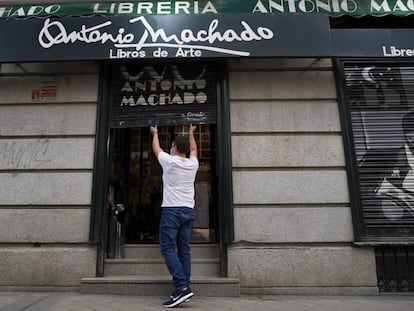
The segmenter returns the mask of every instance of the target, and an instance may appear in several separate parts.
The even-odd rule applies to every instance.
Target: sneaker
[[[188,302],[191,297],[195,295],[194,294],[191,290],[190,288],[186,288],[182,290],[177,290],[171,295],[170,300],[167,301],[163,303],[163,307],[170,308],[174,307],[184,302]]]
[[[186,303],[190,302],[190,298],[189,298],[184,301]],[[169,297],[171,298],[174,296],[172,295]]]

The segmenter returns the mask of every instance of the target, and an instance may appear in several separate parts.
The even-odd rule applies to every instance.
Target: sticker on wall
[[[57,96],[57,92],[58,88],[57,83],[57,78],[51,78],[43,80],[39,88],[37,89],[32,90],[32,99],[33,101],[42,100],[55,100]]]

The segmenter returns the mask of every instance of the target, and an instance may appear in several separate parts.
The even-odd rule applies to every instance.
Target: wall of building
[[[240,278],[243,294],[378,294],[373,248],[357,248],[352,245],[353,232],[341,129],[332,63],[327,59],[239,59],[231,61],[229,78],[231,115],[235,240],[229,248],[229,276]],[[0,228],[0,290],[27,289],[73,289],[79,287],[81,278],[95,276],[96,248],[88,242],[98,90],[98,66],[92,63],[2,64],[0,68]],[[53,86],[45,98],[38,97],[42,86]]]
[[[88,242],[89,234],[97,102],[98,94],[98,66],[91,63],[68,63],[19,64],[1,64],[0,75],[0,260],[0,289],[69,289],[79,287],[81,277],[95,276],[96,258],[96,247]]]
[[[334,74],[331,59],[244,59],[231,61],[229,80],[231,115],[235,240],[229,250],[229,275],[240,278],[243,294],[378,294],[374,252],[372,248],[357,248],[352,245],[353,234],[349,195]]]

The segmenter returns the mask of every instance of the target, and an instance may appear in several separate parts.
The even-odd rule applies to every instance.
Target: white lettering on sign
[[[0,17],[14,18],[21,17],[36,16],[44,14],[54,14],[58,12],[61,8],[61,6],[59,5],[51,5],[47,6],[33,5],[34,6],[24,7],[0,7]]]
[[[326,13],[338,16],[342,14],[349,14],[357,16],[361,16],[368,14],[381,16],[384,14],[395,14],[406,15],[414,11],[414,0],[368,0],[364,1],[352,0],[247,0],[243,4],[235,2],[227,4],[223,1],[154,1],[112,2],[82,3],[75,7],[71,7],[75,4],[56,4],[8,6],[0,7],[0,18],[20,18],[37,16],[46,17],[51,15],[64,16],[70,16],[74,14],[82,16],[103,15],[131,15],[135,16],[150,15],[182,15],[244,13]]]
[[[218,14],[218,12],[214,5],[211,1],[207,1],[204,6],[197,1],[163,1],[157,2],[141,1],[137,3],[123,3],[125,2],[117,3],[114,2],[110,3],[98,3],[93,5],[93,12],[99,14],[131,14],[135,13],[138,15],[144,15],[142,14],[152,15],[193,14]]]
[[[127,80],[120,91],[124,94],[122,98],[120,106],[127,106],[150,105],[152,106],[165,105],[203,103],[207,102],[207,94],[203,91],[206,87],[207,84],[205,79],[185,80],[159,80],[160,77],[156,78],[158,79],[141,81]],[[147,97],[143,95],[147,93]],[[156,92],[153,94],[150,92]]]
[[[414,10],[414,0],[397,0],[393,6],[391,5],[390,4],[388,0],[371,0],[371,3],[370,10],[372,13],[385,12],[406,12]]]
[[[177,105],[204,104],[209,100],[206,91],[207,85],[207,81],[204,77],[206,72],[206,66],[203,66],[197,76],[189,78],[184,76],[177,65],[171,67],[173,73],[173,77],[166,77],[167,65],[158,70],[152,66],[144,66],[141,71],[131,74],[124,68],[120,68],[125,81],[120,90],[122,96],[120,104],[121,107],[126,106],[132,107],[139,106],[154,106]],[[144,73],[152,78],[142,79]]]
[[[82,25],[80,30],[68,32],[62,21],[53,21],[46,19],[43,26],[38,35],[38,40],[41,46],[46,49],[56,45],[74,43],[78,41],[90,44],[98,43],[103,44],[108,42],[113,43],[118,50],[116,51],[110,50],[110,58],[123,58],[118,56],[127,53],[123,49],[134,49],[139,52],[144,48],[177,48],[176,57],[200,57],[203,50],[232,55],[243,56],[250,56],[249,52],[216,47],[210,45],[223,42],[227,43],[236,42],[246,42],[268,40],[273,38],[274,34],[271,29],[264,27],[258,27],[254,30],[246,21],[241,21],[242,31],[237,31],[231,28],[225,29],[219,26],[219,20],[215,19],[211,21],[207,29],[203,29],[196,31],[189,29],[184,29],[178,34],[167,34],[164,29],[154,29],[144,16],[141,16],[130,20],[130,24],[140,23],[144,26],[144,30],[137,39],[133,33],[127,33],[124,27],[119,28],[117,34],[109,33],[103,29],[113,24],[109,21],[93,26],[89,27]],[[135,53],[137,57],[146,57],[140,53]],[[197,45],[194,43],[207,43]],[[165,53],[159,53],[164,55],[165,58]]]
[[[115,43],[131,43],[134,39],[134,34],[124,34],[125,30],[124,28],[118,28],[118,35],[113,35],[106,32],[101,33],[100,29],[108,26],[113,23],[110,21],[88,28],[83,24],[80,31],[74,31],[70,33],[67,33],[66,29],[62,22],[56,21],[51,22],[50,19],[46,19],[43,27],[38,35],[39,42],[43,48],[51,48],[53,45],[73,43],[77,41],[88,43],[95,43],[97,42],[103,44],[109,41]]]
[[[354,12],[358,9],[358,5],[356,0],[333,0],[329,1],[315,0],[266,0],[268,1],[259,0],[256,4],[251,13],[271,13],[275,12],[288,13],[320,13],[318,12],[327,13],[335,12],[337,13],[342,11],[348,13]]]
[[[120,106],[145,106],[149,105],[152,106],[175,105],[192,104],[197,103],[204,104],[207,100],[207,94],[203,92],[199,92],[195,94],[191,92],[185,92],[181,94],[180,93],[172,94],[151,94],[147,96],[147,99],[144,95],[140,95],[137,97],[130,95],[129,97],[125,96],[122,97]]]
[[[207,117],[204,112],[192,113],[194,112],[188,112],[185,114],[181,114],[181,117],[186,119],[187,121],[198,122],[204,121]]]
[[[396,48],[395,46],[391,46],[388,48],[385,46],[382,47],[383,51],[383,55],[385,56],[392,57],[410,57],[414,56],[414,49],[404,49]]]

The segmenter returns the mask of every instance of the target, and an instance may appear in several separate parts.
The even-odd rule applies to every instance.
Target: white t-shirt
[[[184,158],[177,156],[172,156],[164,152],[160,152],[158,158],[160,164],[163,169],[163,198],[162,207],[185,207],[194,208],[195,202],[194,184],[196,175],[199,165],[199,163],[196,157]]]

